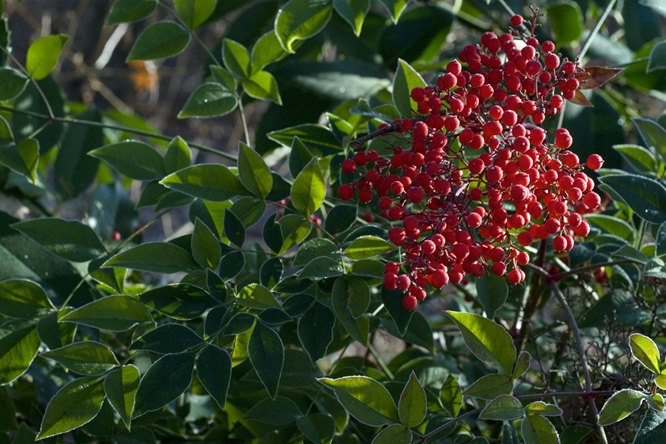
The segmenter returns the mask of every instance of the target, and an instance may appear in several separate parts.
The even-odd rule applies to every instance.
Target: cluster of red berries
[[[567,252],[574,246],[574,236],[586,236],[591,228],[581,215],[595,210],[600,204],[600,196],[593,191],[594,181],[584,173],[579,157],[571,151],[572,137],[565,128],[557,130],[551,142],[541,125],[546,118],[561,112],[564,99],[572,99],[581,85],[577,78],[583,71],[578,65],[555,54],[553,41],[539,42],[534,36],[535,22],[531,33],[524,35],[515,30],[498,36],[490,31],[482,35],[480,45],[465,47],[432,86],[414,88],[410,95],[416,106],[414,118],[395,121],[381,132],[393,134],[391,156],[384,156],[373,150],[359,151],[342,163],[342,172],[354,175],[354,180],[338,187],[338,196],[343,200],[351,200],[358,190],[359,202],[368,203],[377,195],[382,217],[399,223],[388,231],[389,241],[403,249],[403,263],[390,262],[385,267],[384,286],[405,292],[403,306],[410,311],[426,296],[425,287],[429,284],[438,289],[450,282],[459,284],[466,273],[481,277],[488,270],[499,276],[507,274],[510,283],[517,284],[526,279],[522,267],[531,260],[526,248],[536,241],[550,238],[555,252]],[[587,159],[586,166],[593,170],[600,168],[604,160],[594,153]],[[523,24],[522,16],[513,16],[511,23],[516,27]]]

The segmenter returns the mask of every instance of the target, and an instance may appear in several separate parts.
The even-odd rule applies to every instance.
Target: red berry
[[[121,236],[119,232],[118,231],[114,231],[110,236],[112,241],[119,241],[121,238]]]
[[[351,174],[355,172],[356,168],[356,163],[351,159],[347,159],[342,162],[341,168],[343,172],[347,174]]]
[[[350,184],[343,184],[345,185],[341,185],[338,189],[338,197],[343,200],[347,201],[351,200],[354,194],[355,190],[354,186]]]
[[[515,15],[511,17],[511,22],[512,26],[517,27],[523,24],[523,17],[519,15]]]
[[[406,295],[403,299],[403,306],[406,310],[411,311],[417,308],[417,300],[414,296],[408,295]]]
[[[600,169],[603,165],[604,161],[602,157],[597,154],[593,154],[589,156],[587,160],[587,167],[593,170],[596,170]]]
[[[364,188],[364,189],[359,190],[359,200],[363,203],[367,203],[371,201],[373,197],[373,195],[372,190],[368,188]]]

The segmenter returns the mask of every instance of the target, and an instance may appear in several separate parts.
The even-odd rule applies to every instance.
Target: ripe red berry
[[[517,27],[523,24],[523,17],[519,15],[515,15],[513,16],[512,16],[510,21],[511,21],[512,26]]]
[[[347,159],[342,162],[341,168],[343,172],[347,174],[351,174],[355,172],[356,168],[356,163],[351,159]]]
[[[373,195],[372,190],[368,188],[364,188],[364,189],[359,190],[359,200],[363,203],[367,203],[371,201],[373,197]]]
[[[410,295],[406,295],[403,299],[403,306],[406,310],[411,311],[416,309],[417,305],[417,300],[414,296]]]
[[[560,61],[559,57],[555,54],[550,53],[545,56],[544,60],[544,64],[546,68],[552,71],[556,70],[559,66],[560,65]]]
[[[355,190],[354,186],[350,184],[343,184],[345,185],[341,185],[338,189],[338,197],[343,200],[347,201],[351,200],[354,194]]]
[[[114,231],[110,236],[112,241],[119,241],[121,239],[121,235],[118,231]]]
[[[600,169],[603,165],[604,161],[602,157],[597,154],[593,154],[589,156],[587,160],[587,167],[593,170],[596,170]]]

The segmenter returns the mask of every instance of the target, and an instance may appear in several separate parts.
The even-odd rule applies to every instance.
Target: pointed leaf
[[[311,160],[314,156],[308,149],[298,136],[294,136],[292,140],[288,165],[291,176],[295,178]]]
[[[190,33],[180,25],[174,22],[167,21],[163,21],[152,24],[142,32],[136,40],[126,60],[127,62],[135,60],[152,60],[170,57],[178,54],[183,51],[188,44],[190,39]]]
[[[282,396],[278,396],[274,399],[266,398],[260,401],[247,411],[243,418],[273,425],[286,425],[294,422],[303,415],[296,404],[290,399]]]
[[[0,101],[11,100],[22,92],[29,80],[20,72],[11,68],[0,68]]]
[[[358,341],[363,344],[367,344],[367,337],[368,331],[365,325],[368,319],[364,317],[354,318],[351,313],[349,300],[353,295],[354,291],[351,283],[346,277],[342,277],[335,280],[331,295],[333,310],[337,318],[340,323],[353,339]]]
[[[93,341],[86,341],[70,344],[60,348],[42,353],[41,356],[51,359],[56,361],[68,369],[84,375],[93,376],[102,374],[120,365],[113,352],[105,345],[101,343]]]
[[[312,124],[303,124],[268,133],[266,137],[286,147],[291,147],[294,142],[294,138],[297,136],[311,154],[316,156],[323,157],[341,153],[343,148],[331,130],[325,126]]]
[[[42,37],[34,41],[28,49],[26,59],[26,69],[32,79],[40,80],[48,76],[56,65],[63,47],[70,37],[62,33],[58,35],[54,35]]]
[[[232,362],[230,355],[227,351],[214,345],[208,345],[198,357],[196,366],[198,378],[203,386],[220,408],[224,409],[226,403],[227,393],[231,382]]]
[[[100,148],[90,151],[89,155],[103,160],[122,174],[131,179],[138,180],[148,180],[161,179],[165,176],[164,161],[162,155],[148,144],[134,140],[130,140],[112,144],[106,145]]]
[[[131,421],[131,416],[134,406],[136,392],[139,384],[140,376],[139,370],[134,365],[126,365],[122,367],[114,370],[107,375],[104,381],[104,391],[109,402],[114,409],[119,415],[126,426],[129,429]]]
[[[0,385],[8,384],[20,376],[27,371],[36,355],[41,343],[36,330],[37,319],[32,319],[28,320],[14,320],[8,321],[0,325]]]
[[[646,395],[635,390],[628,389],[624,389],[613,394],[605,403],[599,414],[599,425],[606,426],[622,420],[635,411],[639,409]]]
[[[249,357],[253,367],[267,391],[271,399],[275,399],[278,391],[284,363],[284,347],[279,335],[272,329],[266,326],[262,323],[258,322],[251,334],[247,349]]]
[[[406,426],[398,424],[394,424],[385,428],[379,433],[378,433],[370,444],[409,444],[412,440],[412,433]]]
[[[136,325],[153,321],[152,317],[144,304],[134,297],[122,295],[112,295],[92,302],[72,311],[61,318],[60,321],[78,323],[97,328],[114,331],[124,331],[130,329]]]
[[[525,407],[526,412],[532,414],[539,414],[543,416],[559,416],[563,414],[562,409],[557,406],[553,404],[548,404],[542,401],[538,401],[531,403]]]
[[[251,97],[262,100],[266,99],[279,105],[282,105],[282,100],[278,88],[277,80],[268,71],[260,70],[253,73],[250,78],[243,83],[243,90]]]
[[[520,401],[511,395],[503,394],[490,401],[482,411],[479,416],[480,419],[485,419],[509,421],[523,418],[525,411]]]
[[[409,0],[380,0],[381,3],[386,9],[389,13],[391,18],[394,23],[397,23]]]
[[[315,157],[306,165],[293,182],[291,194],[294,207],[299,211],[309,217],[313,213],[320,207],[324,200],[326,193],[323,174],[319,165],[318,159]]]
[[[594,67],[586,67],[583,72],[574,76],[580,83],[580,89],[593,89],[601,86],[605,83],[619,74],[623,70],[620,68]]]
[[[486,375],[473,382],[462,394],[466,396],[470,396],[488,400],[493,399],[501,395],[507,395],[511,393],[513,389],[513,383],[507,376],[498,374],[492,374],[490,375]]]
[[[248,146],[241,142],[238,157],[238,164],[240,180],[246,188],[261,199],[265,199],[272,189],[272,179],[270,170],[261,156],[255,151]]]
[[[239,305],[249,308],[264,310],[271,307],[280,308],[280,304],[277,302],[273,293],[264,286],[259,284],[251,284],[244,287],[240,292],[236,300]]]
[[[42,317],[55,310],[55,308],[42,288],[37,283],[23,279],[13,279],[0,282],[0,314],[15,318],[32,319],[30,318]]]
[[[133,22],[146,18],[154,11],[157,6],[157,0],[117,0],[113,3],[105,24],[107,26],[120,23]]]
[[[161,354],[176,353],[180,353],[192,350],[194,348],[204,344],[204,340],[190,328],[180,324],[171,323],[162,325],[146,333],[131,344],[130,351],[141,350],[145,350]]]
[[[331,0],[327,0],[315,2],[308,0],[289,0],[278,13],[275,22],[275,28],[276,34],[283,48],[290,53],[296,52],[294,46],[297,40],[307,39],[318,33],[323,29],[330,19],[333,9]]]
[[[20,141],[15,145],[5,146],[0,148],[0,164],[5,166],[18,173],[27,177],[34,183],[36,178],[35,172],[39,162],[39,144],[37,140],[31,139],[25,139]]]
[[[341,259],[339,248],[335,243],[328,239],[322,238],[316,238],[308,241],[301,246],[296,253],[292,265],[297,266],[302,266],[307,264],[314,259],[321,257],[325,257],[337,261]]]
[[[192,155],[189,146],[179,135],[171,140],[167,148],[164,159],[164,168],[166,173],[170,174],[174,172],[185,168],[191,165],[191,161]]]
[[[216,202],[223,202],[234,197],[243,196],[250,196],[251,194],[242,184],[239,178],[226,167],[219,164],[199,164],[184,169],[171,174],[163,179],[160,183],[174,190],[205,200]]]
[[[660,374],[660,356],[658,348],[652,339],[641,334],[635,333],[629,336],[629,344],[633,356],[645,367],[656,375]]]
[[[511,375],[511,379],[515,380],[524,374],[529,368],[531,359],[531,355],[527,351],[523,351],[518,357],[514,366],[513,371]]]
[[[201,118],[221,116],[228,114],[235,110],[238,105],[238,100],[235,95],[234,91],[230,90],[225,86],[218,83],[204,83],[194,90],[188,99],[182,110],[178,113],[178,118],[198,117]]]
[[[666,159],[666,130],[659,124],[651,120],[640,118],[633,118],[632,121],[638,130],[647,147],[660,155],[662,159]]]
[[[578,91],[577,89],[573,97],[573,98],[567,100],[570,102],[580,106],[587,107],[593,107],[593,105],[589,100],[585,94],[579,89]]]
[[[649,73],[654,71],[666,69],[666,41],[660,41],[655,44],[650,52],[646,73]]]
[[[557,432],[548,419],[540,415],[527,414],[523,420],[521,430],[525,444],[559,444],[560,442]]]
[[[138,295],[139,299],[150,308],[155,309],[172,318],[186,320],[193,319],[202,315],[206,310],[210,309],[216,305],[215,300],[204,290],[198,286],[187,284],[173,284],[165,286],[154,288]]]
[[[133,414],[133,419],[148,412],[160,409],[181,395],[189,386],[192,380],[195,360],[195,353],[166,354],[155,362],[146,372],[141,380],[137,389]]]
[[[190,29],[195,29],[207,20],[214,12],[216,4],[216,0],[174,0],[174,3],[179,14]]]
[[[503,306],[507,299],[508,295],[508,287],[506,279],[493,273],[487,273],[479,278],[475,279],[477,295],[483,307],[487,317],[491,319],[495,317],[495,313]]]
[[[582,12],[580,6],[576,3],[567,1],[551,4],[546,9],[557,43],[562,44],[571,43],[577,41],[582,37],[584,28]]]
[[[660,183],[652,179],[642,176],[623,174],[605,176],[600,178],[601,182],[615,192],[622,201],[639,217],[651,223],[660,224],[666,221],[666,188]]]
[[[104,378],[91,376],[76,379],[61,388],[51,400],[46,408],[37,440],[68,432],[85,424],[92,420],[101,409],[105,397],[103,385]]]
[[[331,209],[328,214],[325,221],[325,228],[329,233],[334,234],[340,233],[350,228],[354,222],[356,222],[358,206],[354,205],[337,205]]]
[[[440,390],[440,399],[445,410],[454,418],[458,416],[462,403],[462,391],[456,379],[452,375],[448,375]]]
[[[363,23],[370,8],[370,0],[333,0],[333,6],[336,11],[352,28],[356,36],[360,35]]]
[[[662,412],[656,411],[648,408],[641,422],[632,444],[651,444],[663,441],[666,439],[666,411]]]
[[[401,394],[398,407],[400,420],[405,427],[410,428],[418,426],[425,418],[427,410],[427,403],[426,394],[424,390],[413,371]]]
[[[199,265],[195,262],[190,254],[185,250],[173,244],[164,242],[150,242],[141,244],[119,253],[112,257],[101,266],[106,267],[116,267],[160,273],[172,273],[194,271],[200,269]]]
[[[290,214],[277,221],[281,228],[282,238],[282,244],[278,253],[281,254],[293,247],[300,244],[310,233],[312,229],[312,224],[309,219],[297,214]]]
[[[394,245],[385,240],[375,236],[362,236],[355,239],[350,246],[346,249],[344,253],[347,258],[354,260],[365,259],[379,255],[394,248]]]
[[[349,376],[335,379],[327,378],[321,378],[317,380],[327,386],[334,389],[338,399],[348,412],[358,420],[370,426],[378,426],[386,424],[392,424],[400,421],[399,412],[391,396],[385,387],[375,380],[366,376]]]
[[[227,38],[223,39],[222,55],[225,66],[234,74],[239,77],[245,79],[250,76],[251,68],[251,61],[249,52],[242,44]]]
[[[221,258],[221,249],[219,241],[208,227],[197,218],[194,227],[192,235],[192,254],[195,260],[202,268],[206,268],[212,270],[216,270]]]
[[[392,97],[394,106],[396,107],[402,118],[411,118],[413,114],[412,110],[418,109],[416,102],[410,97],[411,91],[414,87],[425,87],[426,83],[417,71],[409,65],[406,61],[399,59],[397,68],[393,82]]]
[[[313,362],[325,356],[328,348],[334,338],[333,329],[335,322],[335,316],[329,308],[320,302],[315,302],[298,321],[298,327],[297,331],[299,339],[301,343]]]
[[[494,322],[483,317],[474,314],[446,311],[447,315],[452,318],[461,331],[467,347],[483,362],[499,370],[501,374],[510,374],[516,359],[516,350],[510,335],[506,331],[506,330]]]
[[[303,268],[299,274],[299,279],[322,279],[332,277],[340,276],[344,274],[344,269],[340,262],[326,257],[320,257],[312,260]]]
[[[274,28],[272,30],[266,33],[259,38],[254,45],[251,52],[252,70],[253,73],[263,69],[267,65],[282,59],[288,54],[281,45]]]

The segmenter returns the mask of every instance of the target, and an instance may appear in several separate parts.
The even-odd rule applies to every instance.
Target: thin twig
[[[392,124],[375,131],[359,138],[355,140],[350,143],[353,147],[357,151],[361,149],[364,143],[377,137],[384,134],[390,133],[399,129],[402,124]]]

